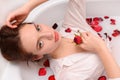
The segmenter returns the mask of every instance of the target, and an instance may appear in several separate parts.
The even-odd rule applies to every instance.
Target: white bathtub
[[[55,0],[53,1],[49,1],[36,8],[30,15],[27,19],[26,21],[34,22],[39,23],[43,23],[48,25],[51,26],[55,23],[58,23],[56,24],[61,25],[62,23],[66,8],[66,7],[68,0]],[[4,66],[3,70],[1,69],[2,72],[0,72],[1,73],[0,80],[47,80],[45,79],[47,78],[43,77],[38,76],[38,71],[40,67],[41,66],[34,63],[30,63],[29,67],[28,65],[27,67],[26,62],[18,63],[10,63],[6,61],[5,62],[6,64],[2,66]],[[87,0],[87,16],[102,16],[106,15],[111,16],[119,16],[120,14],[120,9],[119,11],[120,5],[120,0]],[[119,36],[117,39],[113,41],[112,45],[116,47],[113,48],[114,52],[113,50],[114,54],[114,56],[119,64],[120,64],[120,60],[119,58],[120,54],[117,52],[120,52],[119,47],[120,49],[120,44],[118,43],[117,43],[120,38]],[[48,74],[46,77],[48,77],[49,74],[53,74],[52,73],[50,70]],[[58,29],[59,31],[59,28]]]

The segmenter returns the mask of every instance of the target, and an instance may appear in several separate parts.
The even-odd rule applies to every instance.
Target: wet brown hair
[[[18,27],[13,29],[9,27],[6,25],[2,26],[0,30],[0,46],[1,52],[4,58],[10,61],[32,61],[32,58],[36,56],[31,54],[33,53],[29,53],[25,51],[22,47],[21,41],[20,40],[19,31],[21,28],[22,27],[26,24],[33,24],[31,23],[24,23],[19,25],[18,26]]]

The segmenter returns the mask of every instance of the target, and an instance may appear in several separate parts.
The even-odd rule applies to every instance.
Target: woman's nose
[[[43,32],[40,34],[40,38],[45,38],[49,40],[50,40],[54,37],[53,36],[52,32]]]

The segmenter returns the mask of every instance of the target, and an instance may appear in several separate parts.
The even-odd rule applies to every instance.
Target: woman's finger
[[[15,21],[13,16],[12,19],[9,15],[6,21],[6,25],[7,23],[8,27],[15,28],[17,26],[13,26],[13,22],[14,24],[16,20]]]
[[[6,24],[7,25],[10,27],[12,27],[12,26],[9,19],[7,19]]]
[[[82,32],[84,33],[81,33],[81,35],[85,40],[88,36],[89,35],[85,32]]]

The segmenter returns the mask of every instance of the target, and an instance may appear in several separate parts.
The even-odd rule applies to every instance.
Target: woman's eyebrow
[[[33,24],[34,26],[37,31],[37,26],[34,22]]]

